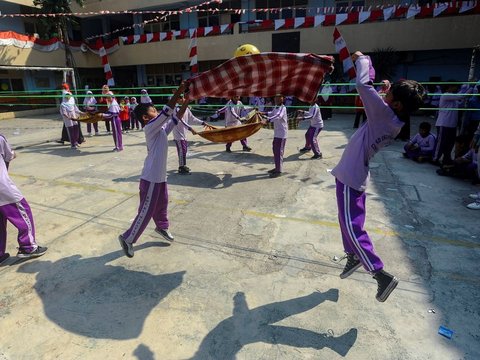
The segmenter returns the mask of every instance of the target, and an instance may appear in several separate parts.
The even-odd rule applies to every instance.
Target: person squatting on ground
[[[405,152],[403,154],[404,157],[420,162],[429,161],[432,159],[434,153],[436,138],[431,132],[431,127],[430,123],[426,122],[422,122],[419,126],[419,132],[411,139],[405,144],[404,148]]]
[[[4,136],[0,134],[0,264],[11,256],[6,252],[7,232],[7,220],[18,229],[18,235],[17,239],[19,246],[17,257],[22,258],[34,258],[44,255],[48,248],[40,246],[36,243],[35,233],[35,229],[33,217],[29,204],[10,178],[8,174],[9,163],[17,156],[11,148]]]
[[[173,129],[173,135],[175,144],[176,144],[179,162],[179,166],[178,171],[179,174],[189,174],[191,169],[186,165],[186,158],[188,150],[187,130],[192,132],[195,136],[196,132],[189,125],[207,125],[204,121],[195,117],[187,106],[182,117],[182,121],[178,122]],[[185,101],[183,95],[179,96],[177,101],[179,105],[183,105]],[[178,117],[178,112],[180,111],[180,107],[176,105],[174,112],[174,116]]]
[[[223,108],[216,110],[215,116],[221,113],[225,113],[225,127],[230,127],[242,125],[241,121],[241,112],[244,105],[240,100],[238,96],[233,96],[226,104]],[[243,147],[243,151],[251,151],[252,149],[248,146],[246,138],[240,140]],[[232,143],[226,143],[226,152],[231,152]]]
[[[71,93],[67,91],[64,95],[60,107],[60,113],[63,119],[68,135],[71,145],[71,149],[77,149],[79,144],[79,137],[80,135],[79,124],[76,120],[81,112],[76,105],[75,100]]]
[[[96,106],[97,102],[94,96],[93,95],[92,91],[87,91],[83,103],[84,107],[84,111],[90,114],[93,114],[97,112]],[[94,122],[93,124],[89,123],[87,123],[87,132],[89,137],[93,136],[92,135],[92,124],[95,132],[95,135],[98,136],[99,134],[98,126],[98,122]]]
[[[169,223],[167,215],[168,202],[167,177],[166,172],[168,149],[168,134],[172,131],[177,119],[172,116],[173,109],[180,95],[187,88],[183,82],[159,114],[152,104],[139,104],[135,110],[136,118],[145,123],[144,130],[147,148],[147,153],[140,179],[139,189],[140,193],[140,203],[137,215],[129,229],[117,237],[127,257],[134,257],[134,251],[133,246],[146,228],[149,222],[153,217],[156,227],[155,231],[169,241],[173,241],[175,237],[168,231]],[[181,118],[188,103],[186,101],[177,115]]]
[[[274,156],[275,168],[268,171],[270,177],[275,178],[281,176],[283,168],[283,156],[286,142],[288,135],[288,117],[286,108],[284,103],[284,96],[279,94],[274,97],[275,107],[267,113],[267,118],[263,123],[272,122],[274,125],[274,138],[272,144],[273,152]]]
[[[122,151],[123,149],[122,127],[121,122],[119,115],[120,111],[120,107],[112,91],[108,91],[105,95],[106,100],[108,109],[104,114],[103,112],[103,117],[107,119],[111,119],[112,131],[115,146],[113,151]]]
[[[310,120],[310,125],[305,134],[305,147],[299,150],[302,153],[308,152],[313,149],[313,155],[312,159],[322,159],[322,154],[320,150],[318,140],[317,138],[322,130],[324,125],[320,109],[317,103],[318,98],[315,98],[307,112],[303,111],[300,112],[303,116],[302,120]]]
[[[340,277],[343,279],[349,276],[362,265],[374,278],[378,284],[376,299],[381,302],[385,301],[398,284],[397,278],[383,270],[384,266],[382,261],[375,251],[371,240],[364,228],[365,217],[366,183],[369,176],[369,161],[378,151],[392,142],[404,124],[400,119],[414,112],[421,106],[425,91],[419,83],[411,80],[405,80],[394,83],[384,99],[374,89],[368,75],[369,62],[367,57],[358,51],[351,56],[356,65],[357,77],[356,84],[358,92],[362,99],[368,119],[367,123],[356,131],[350,139],[338,164],[331,172],[336,179],[336,190],[339,220],[344,249],[347,257],[347,263]]]

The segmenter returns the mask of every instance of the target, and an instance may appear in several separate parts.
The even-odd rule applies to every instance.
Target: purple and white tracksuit
[[[93,96],[91,91],[88,91],[83,103],[85,111],[92,114],[96,112],[96,106],[97,102],[95,98]],[[87,123],[87,130],[88,134],[91,134],[92,129],[92,125],[95,132],[96,133],[98,133],[98,122],[93,122],[95,123]]]
[[[310,119],[310,126],[305,134],[305,138],[306,142],[305,145],[305,149],[312,149],[315,155],[320,155],[321,153],[318,142],[317,138],[319,134],[322,130],[324,125],[319,106],[316,104],[310,107],[308,112],[304,115],[303,119],[305,120]]]
[[[274,138],[272,143],[272,147],[274,156],[275,168],[276,172],[282,172],[283,168],[283,160],[284,150],[286,142],[288,135],[288,119],[286,107],[282,103],[282,105],[274,107],[271,111],[267,113],[267,122],[273,122],[274,126]]]
[[[201,120],[195,117],[192,113],[189,108],[186,108],[185,112],[182,118],[182,121],[179,121],[173,130],[173,135],[177,150],[179,161],[179,166],[181,167],[186,165],[186,157],[188,149],[187,130],[191,129],[190,125],[204,125],[205,123]],[[179,107],[176,107],[174,113],[175,117],[179,109]]]
[[[369,62],[367,56],[361,56],[356,60],[357,80],[357,90],[363,102],[367,116],[369,120],[354,133],[345,149],[341,159],[337,166],[331,172],[336,178],[336,190],[339,220],[344,249],[346,253],[357,255],[365,269],[371,273],[375,273],[383,269],[383,264],[380,258],[376,253],[370,237],[364,228],[365,218],[366,183],[369,176],[369,161],[380,149],[390,144],[399,132],[404,124],[395,114],[388,104],[386,104],[373,87],[369,83]]]
[[[112,98],[107,112],[104,113],[104,118],[111,119],[112,127],[112,132],[115,146],[114,150],[118,150],[119,151],[123,150],[122,128],[121,121],[119,117],[120,107],[118,103],[115,98]]]
[[[10,178],[8,174],[7,164],[16,156],[4,136],[0,134],[0,256],[5,255],[7,236],[7,220],[18,229],[18,234],[17,240],[21,251],[28,252],[35,251],[38,246],[35,240],[35,230],[33,216],[29,204]]]
[[[148,153],[144,163],[139,185],[140,195],[140,203],[137,215],[130,227],[127,231],[123,233],[123,237],[127,243],[135,243],[143,232],[152,217],[158,229],[168,229],[169,225],[167,214],[168,200],[167,177],[166,170],[167,166],[168,144],[168,135],[173,129],[176,124],[177,120],[172,117],[172,108],[165,106],[158,116],[147,123],[144,128]]]
[[[221,113],[225,113],[225,127],[230,127],[242,125],[241,120],[240,122],[241,116],[241,111],[244,105],[240,100],[235,103],[230,99],[225,106],[217,111],[217,114]],[[247,138],[239,140],[244,148],[247,147]],[[232,143],[226,143],[226,150],[230,150]]]
[[[416,159],[421,156],[433,158],[436,140],[434,135],[430,133],[425,137],[423,137],[418,133],[403,147],[406,153],[408,158],[412,159]],[[414,149],[410,149],[410,145],[414,145],[415,143],[419,146]]]
[[[60,113],[62,117],[70,140],[72,148],[76,148],[79,144],[79,137],[80,133],[79,126],[78,122],[73,119],[78,118],[80,111],[76,105],[75,100],[71,94],[68,94],[71,96],[64,96],[64,97],[60,106]]]

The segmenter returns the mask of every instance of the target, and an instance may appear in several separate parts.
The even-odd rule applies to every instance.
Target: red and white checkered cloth
[[[249,55],[233,58],[213,69],[202,73],[190,79],[189,91],[186,95],[189,100],[205,97],[259,96],[264,97],[271,97],[277,94],[292,96],[306,102],[312,102],[315,98],[325,75],[333,70],[334,57],[300,53],[277,53],[269,52],[253,55]]]

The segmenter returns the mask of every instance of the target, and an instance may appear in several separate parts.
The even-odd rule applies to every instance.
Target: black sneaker
[[[134,255],[133,245],[129,243],[126,242],[122,235],[119,235],[118,238],[120,244],[124,252],[127,257],[132,258]]]
[[[321,154],[315,154],[314,157],[313,155],[311,159],[322,159],[323,157],[324,156],[320,153]]]
[[[191,170],[188,166],[184,165],[184,168],[190,172]]]
[[[155,231],[159,234],[163,236],[167,241],[174,241],[174,237],[173,236],[169,231],[168,229],[162,229],[156,228]]]
[[[5,253],[1,256],[0,257],[0,264],[1,264],[5,261],[10,257],[10,254],[9,253]]]
[[[398,279],[394,276],[388,273],[383,270],[381,270],[372,277],[377,281],[378,285],[377,293],[376,298],[378,301],[382,302],[386,301],[390,294],[395,289],[398,284]]]
[[[190,172],[190,170],[184,166],[182,166],[178,168],[178,173],[181,174],[189,174]]]
[[[276,168],[274,168],[270,170],[267,172],[270,174],[276,172]]]
[[[45,254],[47,250],[47,247],[38,246],[36,250],[29,252],[24,251],[26,250],[19,249],[17,256],[19,258],[24,258],[26,259],[39,257]]]
[[[247,146],[245,146],[244,148],[243,146],[243,151],[249,152],[253,149]]]
[[[344,279],[351,275],[354,272],[360,267],[361,267],[361,263],[358,258],[355,254],[347,254],[347,262],[340,276],[341,279]]]
[[[303,153],[311,151],[311,149],[309,149],[305,147],[301,149],[298,151],[301,153]]]
[[[275,171],[269,174],[270,179],[271,178],[276,178],[281,176],[282,174],[282,172],[276,171]]]
[[[232,152],[230,148],[227,148],[226,151],[227,153],[231,153]]]

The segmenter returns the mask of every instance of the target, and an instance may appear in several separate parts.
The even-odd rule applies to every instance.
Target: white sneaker
[[[467,205],[468,210],[469,209],[476,210],[480,210],[480,201],[476,201],[476,202],[471,203]]]
[[[474,194],[469,194],[469,196],[471,199],[478,200],[480,199],[480,193],[472,193]]]
[[[92,137],[93,136],[92,133],[88,133],[88,137]]]

